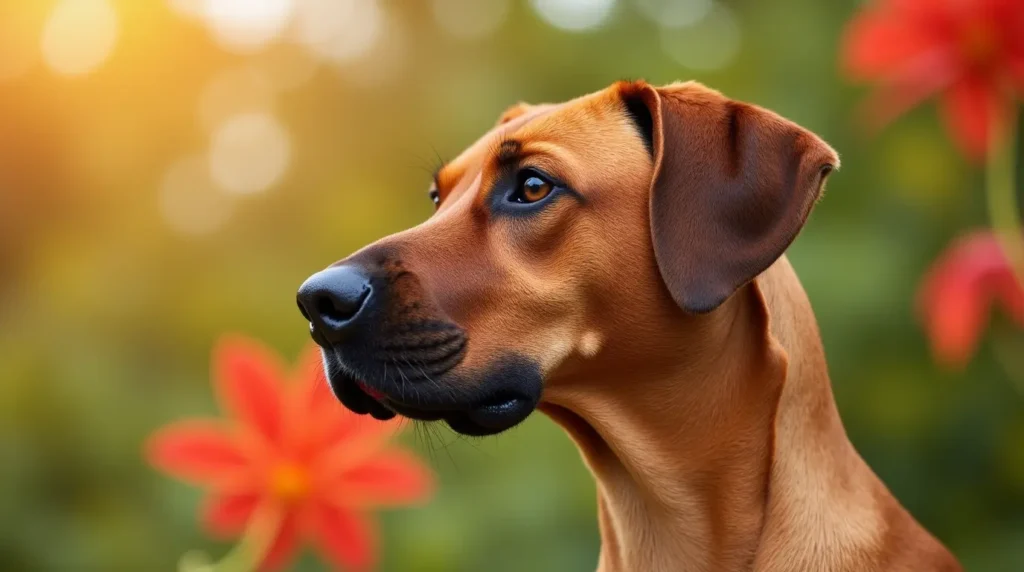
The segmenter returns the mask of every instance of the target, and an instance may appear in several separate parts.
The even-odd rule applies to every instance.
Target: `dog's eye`
[[[553,183],[534,171],[525,171],[520,177],[520,181],[515,190],[509,197],[510,202],[525,203],[534,203],[544,199],[551,194],[555,187]]]
[[[440,197],[438,189],[431,189],[429,192],[429,196],[436,209],[440,204]]]

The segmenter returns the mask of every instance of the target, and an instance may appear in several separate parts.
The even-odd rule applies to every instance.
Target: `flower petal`
[[[378,454],[351,468],[341,475],[338,487],[329,487],[334,493],[331,500],[349,506],[368,507],[405,505],[422,501],[429,497],[434,489],[434,477],[431,471],[426,467],[412,454],[401,450],[393,449]]]
[[[369,515],[333,506],[321,505],[311,507],[308,520],[309,534],[314,542],[332,564],[349,569],[365,570],[372,567],[376,562],[378,535],[375,523]]]
[[[335,415],[341,418],[341,422],[335,428],[335,432],[325,435],[328,443],[341,444],[346,447],[354,447],[367,445],[378,445],[397,436],[407,425],[406,419],[398,417],[385,421],[378,420],[368,415],[358,415],[348,410],[342,406],[334,411]]]
[[[213,422],[194,420],[187,420],[172,424],[156,431],[148,440],[145,447],[146,457],[155,467],[183,480],[203,485],[238,486],[250,477],[250,458],[234,436],[223,425]]]
[[[233,537],[242,533],[257,508],[260,498],[256,493],[229,494],[221,493],[215,493],[207,497],[201,512],[201,520],[205,528],[214,536],[224,538]]]
[[[875,130],[879,129],[931,96],[947,88],[954,83],[960,73],[955,54],[942,50],[934,50],[908,63],[888,80],[882,83],[879,90],[866,101],[863,106],[868,128]]]
[[[1008,102],[1002,101],[999,91],[993,88],[987,80],[977,76],[969,76],[962,79],[948,89],[942,100],[942,115],[948,127],[952,132],[956,141],[969,158],[978,161],[983,160],[989,143],[991,125],[1000,125],[1007,115],[1005,107]]]
[[[377,420],[369,416],[358,415],[347,410],[339,404],[339,409],[335,412],[339,417],[329,421],[317,436],[316,470],[321,474],[332,475],[342,474],[352,467],[360,465],[364,460],[373,456],[392,438],[398,434],[406,425],[406,420],[397,417],[387,421]]]
[[[1024,324],[1024,295],[1011,270],[996,238],[990,232],[980,232],[957,239],[941,256],[927,275],[919,295],[919,305],[935,358],[947,366],[961,367],[969,360],[987,323],[989,311],[994,299],[998,298],[1015,319]]]
[[[1024,94],[1024,54],[1015,57],[1008,62],[1007,67],[1010,74],[1010,78],[1012,82],[1012,87],[1016,90],[1018,94]],[[1024,32],[1022,32],[1022,36],[1024,36]]]
[[[272,544],[259,568],[263,572],[272,572],[284,569],[294,555],[298,546],[299,532],[298,517],[293,513],[289,513],[285,517],[280,526]]]
[[[342,457],[345,465],[356,462],[379,449],[382,444],[400,431],[404,421],[397,418],[383,422],[368,416],[358,415],[345,408],[333,394],[324,375],[322,357],[318,349],[312,348],[303,354],[295,373],[293,386],[288,402],[287,422],[289,447],[297,457],[306,459]]]
[[[338,430],[338,425],[348,419],[345,409],[333,394],[325,377],[322,352],[316,345],[306,348],[301,356],[293,373],[293,379],[288,402],[288,420],[286,424],[290,432],[289,438],[295,445],[302,444],[316,449],[325,445]]]
[[[243,337],[234,336],[225,338],[218,343],[214,351],[214,376],[222,407],[246,426],[251,428],[267,440],[275,442],[280,435],[281,427],[284,376],[282,367],[275,354],[256,342]]]
[[[310,344],[302,353],[293,371],[292,378],[293,393],[295,397],[298,410],[303,414],[319,414],[338,405],[337,401],[330,389],[325,376],[322,350],[314,344]]]
[[[934,25],[935,20],[941,20],[947,15],[934,4],[930,7],[924,6],[922,2],[880,2],[859,12],[847,26],[841,43],[841,61],[846,72],[851,78],[859,80],[882,80],[891,81],[900,70],[924,54],[943,46],[946,38],[940,32],[943,27]]]

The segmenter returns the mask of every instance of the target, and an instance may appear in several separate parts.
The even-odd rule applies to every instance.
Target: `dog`
[[[660,87],[627,81],[561,104],[515,105],[480,139],[436,172],[429,193],[437,211],[425,223],[378,241],[309,278],[298,290],[299,307],[323,353],[326,375],[337,398],[352,411],[382,419],[400,415],[419,420],[443,420],[458,433],[474,436],[496,434],[517,425],[536,409],[548,415],[571,436],[597,482],[601,572],[720,571],[959,571],[957,560],[902,507],[852,447],[837,413],[817,324],[805,293],[784,252],[799,232],[839,160],[835,151],[813,133],[761,107],[737,101],[692,81]]]

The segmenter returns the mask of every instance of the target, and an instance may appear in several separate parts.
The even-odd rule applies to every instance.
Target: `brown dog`
[[[839,158],[815,135],[769,111],[733,100],[693,82],[659,88],[626,82],[560,105],[518,105],[505,113],[497,126],[437,173],[431,193],[438,212],[418,227],[383,239],[310,278],[299,291],[300,306],[323,353],[332,389],[349,409],[386,419],[398,413],[425,421],[442,419],[461,434],[486,435],[509,429],[539,407],[569,432],[597,480],[602,547],[600,571],[960,571],[954,557],[904,510],[853,449],[837,414],[816,322],[803,289],[783,253],[799,231]]]

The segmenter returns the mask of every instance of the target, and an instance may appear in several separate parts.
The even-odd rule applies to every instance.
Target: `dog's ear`
[[[518,102],[505,110],[500,116],[496,124],[498,126],[502,125],[527,113],[532,107],[530,104],[523,102]]]
[[[619,85],[619,93],[653,157],[654,173],[650,191],[650,221],[656,260],[663,279],[676,303],[691,314],[713,311],[733,293],[770,266],[793,241],[822,190],[826,176],[839,165],[837,154],[816,135],[765,109],[728,99],[719,93],[692,82],[657,88],[637,82]]]

